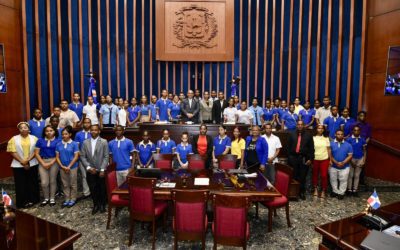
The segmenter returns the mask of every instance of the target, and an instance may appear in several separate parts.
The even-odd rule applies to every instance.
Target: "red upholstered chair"
[[[106,228],[109,229],[111,218],[112,210],[113,208],[128,207],[129,205],[129,200],[123,199],[121,199],[119,195],[113,194],[111,193],[117,188],[118,188],[117,184],[116,171],[116,164],[114,163],[108,166],[105,173],[106,177],[105,176],[108,202],[108,215],[107,224]],[[115,210],[115,216],[117,216],[117,210]]]
[[[237,157],[236,155],[232,155],[228,154],[229,155],[222,155],[217,157],[219,165],[219,168],[222,169],[226,170],[227,169],[235,169],[236,167],[236,163]]]
[[[247,215],[249,204],[248,197],[219,194],[214,194],[213,197],[214,217],[214,221],[212,227],[214,238],[214,249],[217,249],[217,244],[232,246],[240,246],[246,249],[247,241],[249,237],[249,224],[247,221]]]
[[[185,240],[198,241],[202,241],[202,249],[205,249],[205,243],[206,231],[208,222],[206,214],[206,206],[208,199],[208,191],[204,190],[172,190],[172,197],[174,204],[174,216],[173,220],[174,240],[174,249],[178,248],[178,241]]]
[[[191,154],[187,155],[188,165],[188,169],[205,169],[205,162],[206,162],[204,157],[198,154]]]
[[[285,207],[287,223],[288,227],[291,227],[290,219],[289,214],[289,201],[288,196],[287,198],[290,183],[292,179],[292,174],[293,170],[289,166],[279,163],[275,163],[276,174],[275,183],[275,188],[281,193],[282,197],[276,197],[272,200],[263,202],[261,204],[268,208],[268,232],[272,232],[272,213],[274,212],[276,216],[276,209],[278,208]]]
[[[154,200],[154,188],[156,184],[156,178],[150,178],[128,177],[130,205],[129,204],[130,215],[129,245],[131,246],[133,239],[134,227],[135,221],[148,222],[152,222],[152,233],[153,237],[152,242],[152,248],[155,249],[155,243],[156,221],[161,215],[164,215],[163,226],[165,226],[165,224],[167,213],[167,203],[163,201],[158,201]]]
[[[154,166],[155,168],[164,169],[171,169],[172,167],[172,163],[174,155],[172,154],[153,154],[153,158],[155,163],[154,162]]]

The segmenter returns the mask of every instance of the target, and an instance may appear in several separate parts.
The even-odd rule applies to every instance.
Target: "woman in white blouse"
[[[237,110],[235,106],[234,108],[234,99],[232,98],[230,98],[228,102],[228,107],[224,109],[223,116],[224,114],[224,123],[230,123],[232,124],[236,123],[237,117],[237,113],[236,115]]]
[[[241,109],[239,110],[237,110],[237,122],[240,123],[252,125],[253,121],[253,112],[247,109],[247,103],[246,101],[242,101],[241,105]]]

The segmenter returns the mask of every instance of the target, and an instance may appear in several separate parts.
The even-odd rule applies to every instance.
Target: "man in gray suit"
[[[82,147],[80,151],[80,159],[82,164],[87,171],[87,180],[93,201],[93,206],[92,215],[99,211],[103,214],[106,210],[105,208],[106,206],[107,198],[105,182],[105,170],[109,163],[109,151],[108,144],[107,140],[99,137],[100,129],[99,125],[91,125],[90,129],[91,139],[84,140]]]
[[[194,94],[195,93],[191,90],[189,90],[187,96],[189,97],[183,101],[180,105],[182,116],[182,118],[184,122],[191,121],[194,123],[198,123],[199,113],[200,109],[199,102],[197,101],[193,98]]]

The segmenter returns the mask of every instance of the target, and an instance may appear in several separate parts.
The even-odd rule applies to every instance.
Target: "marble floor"
[[[366,200],[371,192],[360,192],[360,197],[346,197],[343,201],[335,198],[328,198],[324,200],[307,196],[307,200],[290,202],[290,212],[292,227],[288,228],[286,222],[284,209],[278,210],[278,216],[273,219],[273,232],[267,234],[267,210],[260,206],[260,219],[255,219],[255,209],[251,208],[248,215],[251,235],[247,245],[249,249],[317,249],[322,237],[313,230],[315,226],[346,217],[362,211],[366,205]],[[128,248],[128,224],[129,214],[127,209],[122,210],[117,218],[112,217],[111,228],[106,230],[107,213],[91,215],[92,204],[90,199],[82,200],[72,208],[60,208],[63,199],[59,198],[55,207],[40,207],[36,206],[25,210],[27,212],[50,221],[73,229],[82,233],[82,237],[74,244],[75,249],[149,249],[151,245],[151,234],[147,229],[142,229],[138,223],[135,229],[134,244]],[[169,219],[166,233],[159,227],[157,234],[156,249],[173,249],[173,233],[171,229],[171,217]],[[386,205],[400,200],[400,192],[384,192],[378,193],[382,204]],[[179,249],[202,249],[198,243],[183,242],[179,244]],[[212,249],[213,244],[211,231],[209,226],[207,236],[206,249]],[[231,249],[233,248],[219,246],[218,249]]]

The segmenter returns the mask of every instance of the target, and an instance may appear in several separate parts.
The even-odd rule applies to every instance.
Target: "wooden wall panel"
[[[5,61],[7,82],[8,82],[6,94],[0,94],[0,106],[3,114],[0,117],[0,143],[7,142],[11,137],[17,133],[16,124],[27,117],[24,94],[25,90],[23,68],[24,68],[23,57],[23,53],[21,25],[21,2],[17,0],[0,0],[0,43],[4,43],[5,53]],[[13,175],[10,166],[11,158],[9,154],[4,152],[0,152],[0,160],[3,164],[0,165],[0,178]]]

